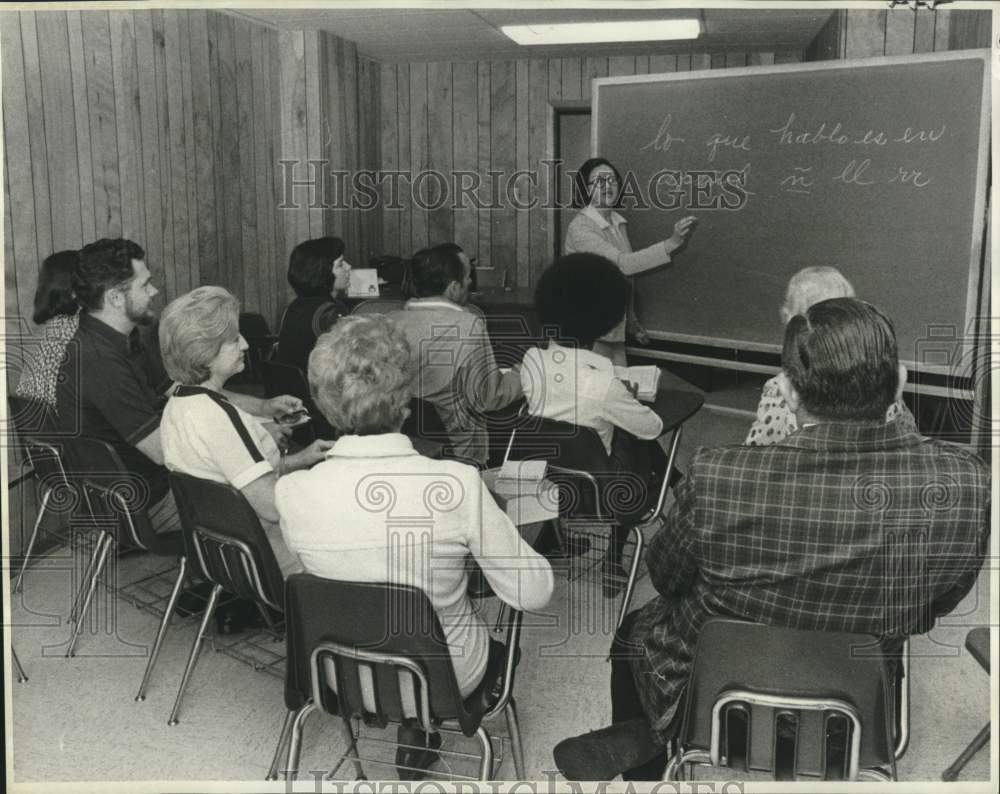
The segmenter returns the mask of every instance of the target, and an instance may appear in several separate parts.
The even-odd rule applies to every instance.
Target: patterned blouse
[[[32,356],[26,361],[24,370],[16,390],[18,396],[40,401],[55,409],[56,403],[56,390],[59,372],[69,343],[76,333],[79,325],[79,314],[56,316],[43,324],[40,343]]]
[[[778,375],[765,382],[755,418],[744,444],[752,446],[767,446],[779,443],[799,429],[795,415],[789,408],[778,387]],[[886,413],[886,423],[898,420],[907,431],[919,432],[914,417],[903,401],[900,400],[891,404]]]

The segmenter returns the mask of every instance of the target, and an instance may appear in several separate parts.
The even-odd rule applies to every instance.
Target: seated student
[[[611,262],[598,254],[578,253],[561,257],[543,272],[535,289],[535,306],[540,321],[547,334],[553,334],[545,348],[532,348],[525,353],[520,373],[529,414],[594,429],[608,454],[610,471],[638,477],[644,498],[627,512],[618,512],[604,563],[604,596],[615,597],[627,578],[621,561],[624,544],[631,527],[648,508],[666,464],[665,453],[655,440],[662,434],[662,419],[649,407],[639,402],[616,376],[612,360],[593,351],[596,342],[625,318],[629,289],[624,274]]]
[[[287,278],[297,297],[285,309],[281,320],[276,359],[297,367],[305,372],[309,355],[318,336],[327,330],[341,317],[349,313],[346,305],[336,297],[348,288],[351,267],[344,257],[345,243],[337,237],[324,237],[304,241],[296,246],[291,253]]]
[[[283,456],[271,434],[257,418],[232,403],[222,392],[227,380],[244,369],[247,344],[239,332],[239,301],[222,287],[203,286],[174,299],[163,311],[159,326],[160,346],[167,371],[177,384],[164,409],[160,430],[165,465],[171,470],[230,485],[240,490],[258,515],[284,577],[303,570],[299,561],[288,549],[281,535],[274,500],[274,486],[280,473],[306,468],[322,460],[333,442],[318,440],[300,452]]]
[[[516,371],[501,373],[496,364],[485,320],[467,304],[471,282],[471,264],[462,249],[454,243],[446,243],[419,252],[410,263],[410,289],[417,296],[406,302],[405,308],[387,315],[407,336],[415,367],[414,395],[433,403],[441,416],[457,457],[485,466],[489,453],[489,438],[483,413],[503,409],[521,397],[520,377]]]
[[[783,326],[795,315],[804,314],[809,307],[824,300],[841,297],[855,297],[854,288],[836,268],[824,266],[806,267],[793,275],[788,284],[784,301],[779,311]],[[780,443],[792,433],[798,430],[795,414],[790,410],[778,387],[780,374],[771,378],[764,384],[755,419],[744,444],[762,446]],[[917,431],[916,423],[910,411],[901,398],[891,404],[886,413],[886,421],[900,421],[907,430]]]
[[[101,239],[82,248],[73,276],[75,295],[82,308],[77,332],[67,347],[56,385],[57,427],[63,434],[88,436],[105,440],[115,447],[127,468],[146,482],[150,520],[158,532],[178,529],[176,507],[169,490],[160,434],[162,390],[153,366],[139,344],[138,327],[153,324],[155,317],[151,302],[158,293],[145,262],[145,252],[136,242],[124,239]],[[274,416],[301,409],[301,401],[288,395],[263,400],[243,395],[226,395],[246,411],[261,416]]]
[[[701,625],[713,615],[802,629],[867,633],[883,637],[883,648],[891,660],[906,635],[930,631],[936,617],[952,611],[974,585],[988,547],[990,483],[989,468],[970,451],[922,437],[898,422],[885,423],[885,412],[901,391],[907,371],[898,364],[894,327],[875,307],[850,297],[819,302],[786,324],[779,386],[801,429],[782,444],[764,447],[736,446],[697,450],[666,523],[649,545],[646,564],[659,596],[626,617],[612,647],[612,726],[560,742],[553,751],[558,768],[571,780],[607,780],[626,770],[626,779],[660,779],[666,762],[665,746],[680,726],[683,698]],[[886,570],[886,560],[898,555],[901,542],[921,555],[896,571]],[[864,493],[874,485],[880,492],[877,506]],[[913,586],[913,570],[921,570],[921,586]],[[930,506],[927,493],[938,494]],[[908,543],[906,530],[917,533]]]
[[[553,582],[551,566],[522,540],[516,527],[496,504],[475,468],[455,461],[429,459],[417,454],[408,438],[399,432],[408,412],[412,376],[409,347],[403,334],[383,315],[345,317],[319,339],[309,361],[310,384],[318,405],[332,425],[343,433],[320,465],[279,479],[276,488],[276,502],[286,540],[309,573],[333,579],[360,582],[396,582],[421,587],[434,605],[448,643],[461,695],[466,697],[478,686],[485,672],[490,648],[489,630],[467,597],[469,556],[477,562],[497,596],[517,609],[540,610],[551,597]],[[434,761],[440,739],[400,727],[399,742],[431,749],[397,752],[397,765],[426,768]],[[417,508],[417,522],[391,520],[412,513]],[[401,769],[401,779],[417,779]]]
[[[72,277],[79,255],[77,250],[67,250],[52,254],[43,261],[34,298],[33,322],[41,327],[39,331],[41,342],[37,349],[32,348],[16,390],[18,396],[39,401],[54,411],[56,404],[56,387],[58,375],[69,341],[75,335],[79,325],[78,304],[73,292]]]

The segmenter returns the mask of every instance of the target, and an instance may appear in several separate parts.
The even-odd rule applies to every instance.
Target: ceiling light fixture
[[[635,42],[684,39],[696,39],[701,33],[701,22],[697,19],[658,20],[553,24],[515,25],[502,26],[501,31],[517,43],[523,45],[547,45],[622,42]]]

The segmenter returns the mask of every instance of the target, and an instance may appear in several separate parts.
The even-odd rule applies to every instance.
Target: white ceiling
[[[705,31],[697,44],[699,52],[804,50],[831,16],[830,8],[769,10],[740,8],[664,9],[657,4],[648,9],[610,10],[606,8],[457,9],[435,10],[424,8],[283,8],[261,9],[243,7],[234,14],[281,29],[300,30],[324,30],[356,43],[361,54],[382,62],[443,61],[564,56],[626,55],[636,53],[691,51],[691,42],[614,45],[583,45],[551,47],[527,47],[515,44],[500,32],[500,25],[563,22],[664,18],[700,14]]]

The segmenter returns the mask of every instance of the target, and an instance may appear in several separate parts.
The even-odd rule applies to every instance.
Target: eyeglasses
[[[601,186],[612,185],[616,186],[619,185],[619,181],[614,175],[603,175],[591,179],[588,183],[589,186]]]

